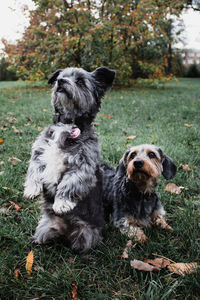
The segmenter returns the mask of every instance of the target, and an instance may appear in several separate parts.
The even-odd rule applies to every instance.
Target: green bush
[[[17,80],[17,77],[15,71],[11,70],[9,70],[9,63],[6,59],[6,58],[3,57],[0,61],[0,81],[12,81]]]
[[[186,72],[186,76],[184,77],[196,78],[200,77],[200,71],[197,65],[198,64],[193,64],[189,66]]]

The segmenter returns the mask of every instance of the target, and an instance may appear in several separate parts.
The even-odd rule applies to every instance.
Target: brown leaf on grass
[[[26,120],[27,121],[25,125],[26,126],[27,126],[33,123],[32,119],[27,117]]]
[[[121,254],[121,258],[126,259],[128,258],[128,252],[131,247],[132,249],[132,240],[128,240],[128,241],[125,247],[122,256]]]
[[[9,157],[8,161],[14,165],[15,165],[20,162],[21,162],[21,160],[13,156],[12,156],[10,157]]]
[[[12,204],[10,205],[13,205],[16,210],[19,211],[20,211],[21,207],[17,204],[12,201],[8,201]]]
[[[192,125],[188,123],[185,123],[184,126],[187,127],[191,127]]]
[[[42,131],[42,127],[38,126],[37,129],[39,132]]]
[[[69,264],[74,264],[75,260],[74,258],[70,257],[69,257],[67,261]]]
[[[7,124],[4,124],[4,125],[0,127],[1,130],[5,130],[4,131],[8,129],[8,128]]]
[[[18,129],[14,126],[12,126],[12,128],[16,134],[20,134],[24,131]]]
[[[2,139],[0,139],[0,143],[3,143],[5,141]]]
[[[11,189],[5,186],[1,187],[5,190],[9,190]]]
[[[125,139],[129,140],[134,139],[137,137],[133,135],[129,136]]]
[[[107,119],[111,119],[113,117],[111,115],[107,115],[103,113],[101,113],[101,116],[107,118]]]
[[[20,274],[20,269],[18,268],[14,270],[14,275],[15,279],[18,279]]]
[[[184,164],[186,165],[181,165],[184,170],[190,171],[191,169],[188,164]]]
[[[181,188],[182,188],[183,190],[183,187],[180,188],[180,186],[179,188],[176,184],[172,183],[168,183],[170,184],[167,184],[165,188],[166,190],[167,191],[171,193],[178,194],[182,193],[181,192]]]
[[[6,119],[9,123],[13,123],[17,121],[18,120],[14,117],[7,117]]]
[[[31,275],[32,271],[32,267],[34,259],[34,255],[32,250],[31,250],[28,255],[26,259],[26,263],[25,268],[26,270],[28,275]]]
[[[185,274],[191,274],[197,271],[197,270],[200,266],[195,262],[191,262],[193,263],[176,263],[168,265],[167,268],[172,272],[181,276],[185,276]]]
[[[73,289],[72,290],[72,300],[78,300],[77,295],[77,289],[78,289],[77,285],[73,284],[72,285]]]
[[[137,269],[137,270],[150,272],[153,271],[159,271],[160,269],[160,267],[153,266],[145,262],[138,260],[134,259],[133,261],[130,261],[130,264],[133,269]]]
[[[164,268],[170,264],[171,262],[170,260],[162,258],[157,258],[153,259],[145,259],[145,262],[154,266],[158,268]]]

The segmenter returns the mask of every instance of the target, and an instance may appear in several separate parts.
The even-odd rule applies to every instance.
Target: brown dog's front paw
[[[128,236],[130,238],[134,238],[135,241],[141,243],[145,243],[147,239],[147,237],[144,233],[142,229],[138,227],[131,226],[129,227]]]
[[[157,226],[159,226],[163,229],[173,231],[173,228],[169,225],[168,224],[164,218],[162,217],[156,217],[158,218],[154,219],[153,223]]]

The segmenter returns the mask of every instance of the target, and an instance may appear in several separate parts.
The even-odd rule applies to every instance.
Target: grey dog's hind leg
[[[53,218],[53,219],[48,216],[49,215],[44,214],[39,222],[38,227],[37,225],[36,231],[33,237],[33,241],[38,244],[45,244],[49,242],[51,240],[61,235],[61,227],[58,220],[60,219]]]

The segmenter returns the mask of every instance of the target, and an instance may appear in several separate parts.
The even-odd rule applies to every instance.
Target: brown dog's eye
[[[132,154],[131,152],[130,158],[133,159],[134,159],[137,154],[138,153],[134,152]]]
[[[150,159],[155,158],[156,158],[156,156],[154,152],[149,152],[148,155]]]

